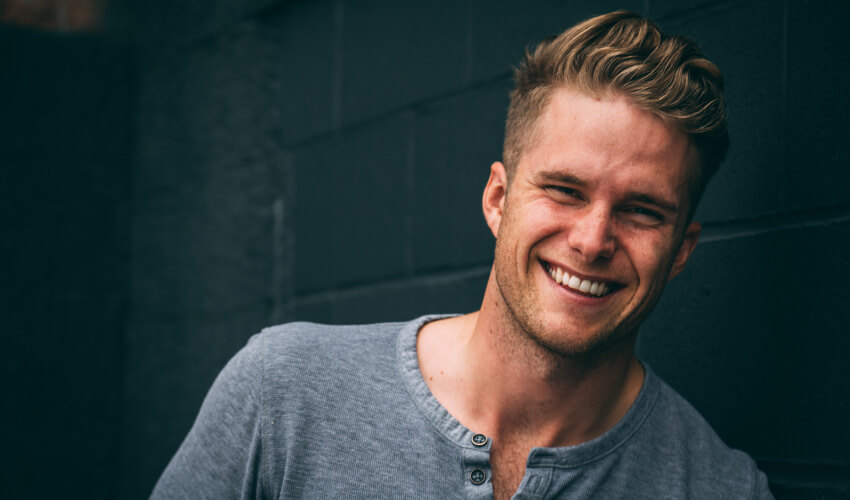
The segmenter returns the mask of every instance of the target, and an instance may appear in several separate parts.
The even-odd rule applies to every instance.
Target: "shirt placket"
[[[467,499],[493,499],[492,474],[492,468],[490,462],[490,440],[482,434],[475,434],[470,437],[471,447],[465,447],[462,454],[463,460],[464,492]]]

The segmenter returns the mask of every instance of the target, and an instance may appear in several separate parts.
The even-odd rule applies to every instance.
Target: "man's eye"
[[[633,207],[623,210],[628,214],[633,215],[638,218],[644,221],[656,223],[659,222],[663,222],[664,218],[661,214],[652,210],[641,207]]]
[[[547,186],[546,189],[554,194],[559,197],[564,198],[570,198],[581,199],[581,195],[575,190],[569,187],[553,185],[554,186]]]

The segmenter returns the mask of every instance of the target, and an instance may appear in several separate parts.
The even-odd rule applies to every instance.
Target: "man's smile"
[[[621,284],[611,281],[601,280],[585,279],[559,266],[549,262],[541,260],[542,265],[554,281],[560,285],[568,288],[575,292],[591,297],[603,297],[623,287]]]

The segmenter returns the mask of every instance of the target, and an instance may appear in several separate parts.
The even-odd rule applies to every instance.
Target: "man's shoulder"
[[[749,497],[759,497],[758,492],[766,487],[766,480],[753,459],[746,453],[728,446],[697,409],[667,383],[655,376],[658,392],[651,414],[644,426],[642,442],[648,443],[655,460],[673,465],[688,477],[695,491],[726,492],[750,491]]]
[[[395,322],[353,325],[335,325],[306,322],[292,322],[264,328],[252,341],[255,349],[261,351],[267,368],[276,369],[295,368],[301,370],[313,367],[328,367],[332,365],[344,370],[350,363],[362,368],[365,363],[394,358],[398,335],[407,322]]]
[[[654,406],[652,415],[654,427],[665,430],[665,434],[672,437],[685,438],[681,442],[698,447],[698,451],[727,455],[731,458],[747,454],[729,448],[699,411],[677,391],[656,375],[656,380],[659,388],[656,402]]]
[[[394,322],[363,324],[351,324],[341,325],[298,321],[266,327],[259,334],[267,348],[300,349],[331,348],[339,346],[372,342],[381,342],[396,335],[408,322]]]

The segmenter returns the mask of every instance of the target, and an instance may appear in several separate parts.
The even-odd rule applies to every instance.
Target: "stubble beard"
[[[499,294],[501,320],[505,334],[510,337],[510,344],[513,353],[532,363],[559,366],[566,364],[575,367],[583,366],[588,367],[595,366],[611,356],[633,346],[637,325],[617,324],[617,318],[611,318],[601,325],[596,327],[597,331],[588,337],[575,334],[580,332],[559,331],[552,326],[547,324],[544,311],[540,309],[539,291],[531,285],[530,268],[525,275],[516,280],[510,277],[509,259],[499,258],[500,249],[497,247],[494,270],[496,283]],[[518,285],[519,279],[528,285]],[[530,266],[536,265],[531,261]]]

